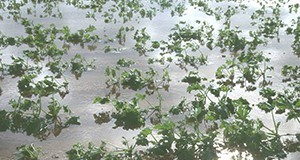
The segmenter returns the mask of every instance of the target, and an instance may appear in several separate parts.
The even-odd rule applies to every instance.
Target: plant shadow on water
[[[13,154],[17,147],[19,159],[177,159],[181,160],[200,159],[299,159],[300,143],[300,88],[299,84],[300,66],[300,31],[299,2],[290,0],[270,1],[260,0],[256,2],[240,1],[210,0],[206,1],[186,0],[166,1],[157,0],[143,1],[24,1],[0,1],[0,73],[1,100],[0,117],[0,159],[17,159]]]

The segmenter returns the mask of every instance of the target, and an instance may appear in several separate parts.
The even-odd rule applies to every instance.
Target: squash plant
[[[64,98],[69,92],[69,84],[65,77],[66,73],[71,72],[79,81],[84,71],[94,68],[93,62],[87,61],[83,55],[77,54],[72,58],[65,58],[71,47],[75,45],[92,50],[96,48],[96,44],[102,39],[106,45],[102,48],[106,52],[118,51],[122,53],[121,47],[127,46],[128,38],[135,43],[131,47],[141,56],[149,61],[146,68],[138,68],[133,59],[120,59],[115,65],[106,67],[105,72],[107,77],[106,86],[109,90],[107,94],[95,97],[94,103],[110,105],[114,108],[112,111],[94,114],[95,122],[101,124],[114,120],[115,128],[121,127],[125,130],[140,130],[131,143],[124,137],[123,147],[109,150],[105,142],[99,145],[90,143],[87,148],[79,143],[74,145],[66,154],[71,159],[218,159],[224,151],[243,153],[247,156],[237,158],[270,159],[284,159],[290,153],[300,151],[300,131],[293,133],[280,133],[281,124],[274,115],[282,115],[286,122],[291,121],[299,126],[300,120],[300,64],[287,64],[279,68],[275,68],[272,57],[264,50],[272,43],[283,43],[281,38],[284,34],[292,40],[290,53],[284,53],[299,62],[300,30],[299,3],[288,0],[269,1],[259,0],[252,2],[256,7],[249,6],[249,0],[178,0],[174,1],[160,0],[140,1],[136,0],[88,1],[79,0],[41,1],[20,0],[22,1],[0,1],[0,21],[12,20],[24,29],[24,35],[12,36],[0,32],[1,51],[8,47],[15,47],[21,49],[21,54],[12,54],[9,60],[0,59],[1,78],[10,78],[17,79],[18,97],[10,100],[8,106],[0,109],[0,131],[20,132],[45,140],[51,133],[58,136],[62,130],[70,125],[80,124],[79,117],[73,116],[70,107],[60,104],[60,98]],[[64,13],[59,9],[63,4],[86,11],[86,17],[111,25],[121,25],[115,35],[108,35],[103,28],[90,25],[74,32],[68,26],[58,27],[54,24],[46,25],[36,23],[35,18],[62,18]],[[166,39],[153,39],[147,31],[147,27],[137,28],[132,24],[153,19],[160,12],[167,12],[173,17],[185,17],[189,8],[204,16],[192,22],[182,19],[170,30]],[[186,86],[184,93],[188,98],[182,98],[177,105],[169,106],[163,103],[167,97],[164,93],[168,92],[173,83],[179,83]],[[212,77],[201,73],[201,68],[209,63],[210,54],[206,54],[205,51],[219,52],[226,59],[224,63],[219,64]],[[27,159],[28,155],[36,160],[40,152],[35,150],[34,145],[28,146],[19,147],[21,159]],[[270,116],[272,127],[253,115],[255,109]],[[258,94],[259,102],[253,102],[241,95],[231,96],[238,92]],[[236,17],[241,15],[249,19],[247,31],[236,22]],[[171,68],[181,70],[180,81],[174,82],[171,77]],[[280,69],[281,82],[272,79],[269,75]],[[283,13],[290,15],[291,21],[285,22]],[[222,25],[215,27],[207,18]],[[63,112],[69,115],[66,120],[61,118]],[[96,31],[104,31],[103,35],[98,35]],[[155,53],[160,53],[156,58],[150,55]],[[277,88],[278,83],[285,87]],[[131,96],[124,99],[124,94]],[[49,71],[45,77],[45,70]]]

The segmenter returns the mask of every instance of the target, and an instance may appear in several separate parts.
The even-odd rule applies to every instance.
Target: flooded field
[[[21,144],[34,144],[42,147],[43,151],[42,159],[67,159],[65,152],[78,142],[87,145],[90,141],[97,145],[103,141],[107,142],[107,146],[113,149],[117,148],[122,145],[122,137],[126,137],[130,142],[132,137],[137,135],[140,130],[124,130],[120,128],[114,129],[114,120],[100,125],[95,123],[94,114],[110,111],[114,108],[110,105],[93,104],[93,101],[96,96],[104,96],[110,91],[106,86],[105,68],[108,66],[114,66],[120,58],[126,58],[134,60],[137,63],[133,66],[140,69],[146,69],[149,65],[147,64],[148,58],[155,58],[160,56],[158,52],[152,52],[146,56],[141,56],[133,49],[134,41],[128,38],[122,47],[116,43],[111,44],[121,48],[119,51],[114,51],[105,53],[103,48],[106,44],[103,40],[95,44],[97,48],[91,52],[86,49],[82,49],[79,45],[72,46],[65,58],[67,59],[77,54],[83,55],[87,60],[91,60],[95,59],[95,68],[84,72],[78,81],[72,74],[67,72],[65,76],[69,84],[69,93],[65,98],[61,100],[61,104],[68,105],[72,111],[74,115],[79,116],[81,125],[76,125],[63,129],[61,133],[56,137],[52,135],[45,140],[41,141],[35,138],[19,133],[13,133],[9,131],[4,132],[0,132],[0,159],[4,160],[17,159],[15,155],[17,146]],[[143,19],[138,23],[134,21],[130,22],[129,25],[134,25],[137,30],[146,27],[148,33],[153,40],[167,40],[170,32],[174,25],[182,21],[186,21],[192,23],[198,19],[200,20],[205,19],[216,28],[221,28],[222,23],[212,20],[208,16],[198,12],[193,7],[189,7],[184,16],[180,17],[172,17],[167,11],[158,13],[152,20]],[[53,18],[42,18],[32,17],[34,23],[40,23],[47,26],[53,23],[58,27],[69,26],[71,30],[75,31],[93,25],[98,28],[97,33],[102,36],[104,30],[106,35],[114,35],[120,28],[119,24],[107,24],[102,21],[85,18],[86,11],[74,8],[70,6],[61,5],[60,8],[63,14],[63,19]],[[280,35],[280,43],[273,39],[267,46],[258,48],[262,51],[271,59],[270,64],[275,68],[267,74],[268,79],[273,81],[272,88],[280,90],[286,87],[281,81],[281,67],[286,64],[291,65],[300,65],[300,60],[296,55],[292,54],[291,46],[293,41],[292,36]],[[168,111],[173,105],[177,105],[184,97],[191,100],[195,96],[186,92],[187,85],[181,81],[186,72],[174,65],[170,65],[169,69],[169,73],[171,80],[169,90],[161,93],[164,100],[162,106],[164,111]],[[234,56],[228,52],[220,53],[218,49],[211,50],[204,48],[200,51],[208,56],[208,63],[198,68],[199,73],[204,76],[209,78],[213,78],[218,67]],[[9,109],[9,100],[13,98],[18,98],[17,78],[5,77],[0,83],[3,92],[0,98],[0,109]],[[5,20],[0,22],[1,33],[11,36],[16,36],[24,34],[24,30],[22,26],[17,24],[12,20]],[[261,100],[258,91],[251,92],[247,92],[243,89],[237,87],[234,92],[229,93],[230,98],[238,98],[241,96],[246,99],[252,104],[257,104]],[[285,122],[285,116],[281,115],[275,115],[276,122],[281,122],[280,131],[282,134],[287,133],[297,133],[300,129],[300,124],[294,121]],[[252,30],[249,24],[250,17],[245,14],[237,14],[232,20],[232,24],[239,26],[242,31]],[[10,46],[2,50],[1,60],[8,63],[12,55],[21,55],[24,48],[19,47]],[[254,119],[258,118],[268,126],[273,128],[273,123],[270,114],[264,113],[259,109],[253,109],[250,116]],[[289,21],[296,15],[290,15],[287,10],[283,10],[282,19]],[[295,154],[289,154],[286,159],[293,160],[297,160],[300,156],[299,151]],[[231,159],[231,153],[220,153],[220,159]],[[154,64],[150,66],[161,72],[165,65]],[[129,98],[133,93],[128,91],[128,93],[122,94],[122,98]],[[156,97],[150,96],[148,100],[153,102],[157,101]],[[249,10],[254,10],[259,6],[252,5]],[[50,72],[46,70],[42,73],[46,76]]]

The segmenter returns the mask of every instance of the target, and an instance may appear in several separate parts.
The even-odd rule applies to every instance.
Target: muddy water
[[[112,110],[110,106],[97,105],[92,103],[94,97],[100,95],[104,95],[108,92],[105,86],[105,81],[104,70],[106,66],[114,65],[118,59],[123,57],[135,59],[137,68],[146,68],[146,58],[137,56],[138,54],[131,49],[132,41],[127,41],[123,49],[120,53],[104,53],[101,49],[104,44],[100,41],[97,49],[91,52],[84,50],[77,46],[72,47],[69,53],[70,56],[77,53],[82,54],[89,59],[95,59],[97,69],[89,71],[84,73],[80,80],[76,80],[72,75],[67,74],[67,78],[70,83],[70,94],[60,102],[69,105],[75,115],[80,116],[81,126],[72,126],[63,130],[61,134],[57,137],[50,137],[46,140],[41,142],[38,140],[22,134],[16,134],[9,132],[0,132],[0,160],[15,159],[13,155],[15,148],[21,144],[28,144],[33,143],[43,148],[44,154],[43,159],[66,159],[64,153],[71,148],[72,145],[78,142],[85,144],[92,142],[97,145],[102,141],[107,142],[110,148],[121,146],[122,136],[129,138],[139,133],[136,131],[125,131],[121,129],[113,129],[113,122],[100,125],[96,124],[92,115],[100,112]],[[205,19],[218,28],[221,24],[209,19],[204,15],[200,15],[190,7],[188,11],[189,17],[172,18],[168,13],[161,13],[151,21],[143,20],[138,24],[133,22],[136,28],[140,28],[147,27],[147,30],[154,40],[167,39],[167,35],[174,24],[182,20],[189,21],[193,21],[200,18],[200,20]],[[105,28],[108,34],[116,33],[119,26],[109,25],[89,19],[85,19],[83,11],[66,6],[61,6],[64,17],[63,19],[35,19],[35,21],[46,25],[53,23],[59,27],[67,25],[73,30],[81,29],[86,27],[90,24],[94,25],[98,28]],[[280,83],[280,66],[287,64],[299,64],[300,61],[291,54],[290,46],[292,41],[290,36],[282,36],[280,45],[274,41],[268,47],[260,49],[269,52],[275,70],[269,73],[272,77],[275,87],[279,89],[283,87]],[[184,92],[186,86],[176,82],[180,81],[184,72],[175,67],[171,67],[170,72],[172,80],[169,93],[164,93],[164,104],[167,108],[173,104],[177,104],[182,97],[192,98]],[[208,77],[212,77],[217,67],[221,64],[225,62],[229,55],[225,58],[217,51],[209,51],[205,49],[201,51],[210,56],[208,65],[199,68],[202,74]],[[4,92],[0,100],[1,107],[7,108],[8,100],[17,96],[16,79],[5,78],[0,84]],[[18,35],[23,34],[23,28],[10,21],[2,21],[0,24],[1,31],[5,34],[10,35]],[[241,94],[252,103],[258,102],[258,93],[249,93],[238,89],[230,96],[238,98]],[[281,128],[281,132],[296,132],[300,129],[298,124],[292,122],[283,124]],[[258,110],[254,110],[252,114],[254,118],[259,118],[271,126],[271,116],[263,114]],[[11,47],[4,50],[2,58],[8,60],[11,54],[20,54],[20,49]],[[244,30],[250,29],[245,18],[241,15],[236,17],[233,22],[241,26]],[[289,155],[288,159],[298,159],[299,155]],[[284,122],[284,117],[277,116],[276,120]],[[226,160],[231,154],[225,154],[223,156]],[[156,57],[156,52],[148,56]],[[161,68],[161,66],[153,66],[157,68]],[[285,19],[291,19],[286,16]]]

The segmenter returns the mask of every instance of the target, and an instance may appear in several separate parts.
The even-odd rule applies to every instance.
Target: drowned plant
[[[114,127],[126,130],[138,130],[138,134],[131,139],[124,137],[122,147],[109,148],[107,143],[83,145],[77,142],[66,154],[69,159],[83,159],[87,160],[102,159],[177,159],[181,160],[192,159],[221,159],[223,151],[245,153],[240,159],[250,157],[254,159],[282,159],[292,152],[300,153],[300,65],[300,29],[299,4],[290,0],[267,1],[263,0],[252,1],[242,0],[156,0],[142,1],[136,0],[86,1],[82,0],[38,1],[0,1],[0,23],[12,21],[23,29],[22,34],[16,35],[0,31],[0,77],[2,81],[7,80],[15,81],[16,94],[5,104],[1,104],[0,113],[0,132],[9,131],[33,136],[41,140],[46,140],[49,135],[59,136],[63,129],[72,125],[80,125],[79,116],[72,115],[72,108],[61,103],[62,99],[69,94],[70,90],[67,75],[73,74],[79,82],[85,71],[102,69],[107,77],[105,81],[106,94],[95,97],[93,102],[100,107],[110,105],[112,110],[91,115],[99,125],[113,121]],[[113,35],[106,32],[107,28],[90,24],[84,28],[75,30],[68,26],[38,23],[39,19],[63,18],[62,6],[72,7],[86,12],[86,17],[93,21],[101,21],[105,26],[109,25],[118,26]],[[130,49],[146,61],[141,68],[135,59],[121,58],[113,64],[104,68],[95,68],[94,61],[85,57],[85,54],[73,53],[72,48],[78,46],[85,50],[94,51],[98,47],[108,54],[117,53],[122,54],[124,46]],[[162,39],[153,38],[144,22],[152,21],[161,12],[179,20]],[[20,159],[39,159],[41,150],[33,145],[18,147]],[[165,104],[168,92],[178,85],[184,86],[181,99],[177,99],[178,104]],[[270,45],[283,43],[283,36],[288,37],[290,50],[283,53],[271,53],[267,49]],[[296,62],[275,67],[273,54],[281,54],[277,57],[290,57]],[[212,74],[203,73],[203,68],[208,67],[217,55],[223,59]],[[296,132],[282,133],[281,128],[285,122],[294,123],[297,127]],[[271,125],[258,117],[256,112],[269,117]],[[184,16],[189,16],[190,11],[194,11],[198,18],[186,20]],[[247,29],[238,22],[241,16],[247,20]],[[242,94],[249,94],[257,96],[258,101],[253,101]],[[180,72],[175,81],[172,74],[174,70]],[[13,47],[16,52],[11,54],[6,51]],[[0,93],[6,93],[1,83]],[[135,27],[138,23],[143,27]],[[281,121],[275,118],[281,116]],[[256,6],[249,6],[249,2]],[[289,18],[284,19],[288,14]]]

